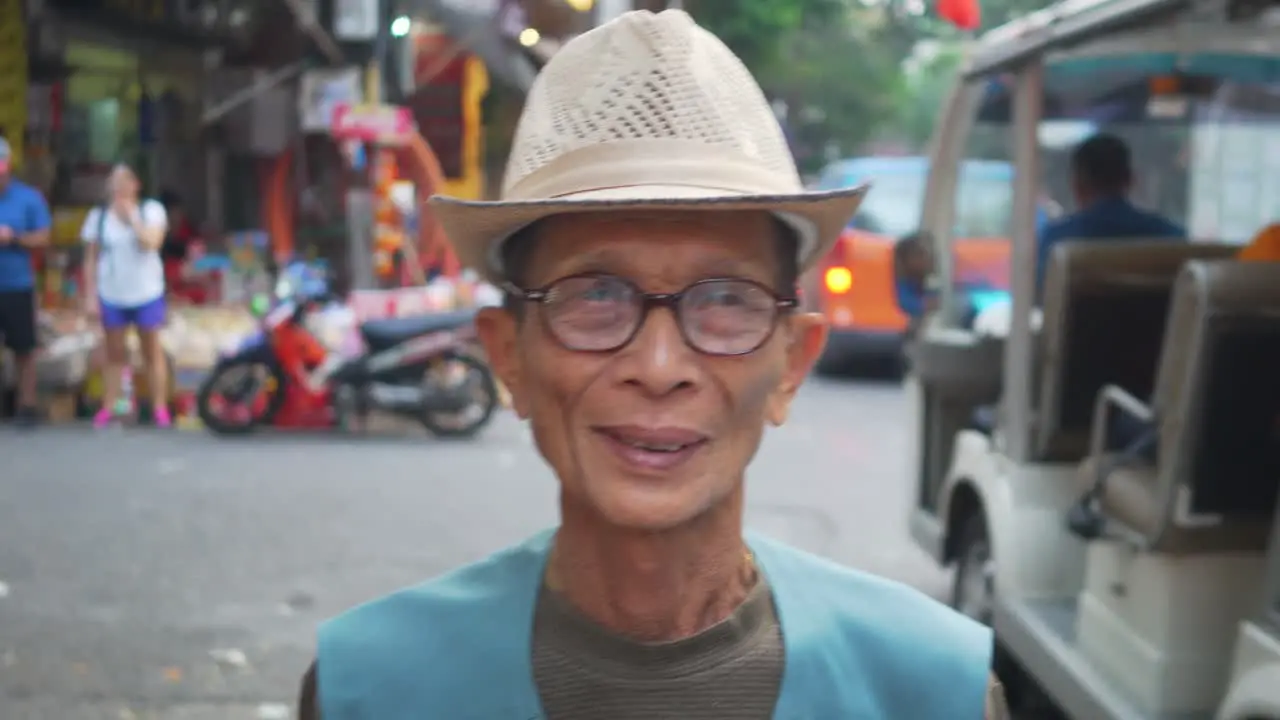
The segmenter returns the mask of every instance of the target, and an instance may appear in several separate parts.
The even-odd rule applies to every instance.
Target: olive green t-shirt
[[[539,594],[534,620],[532,661],[537,689],[548,720],[768,720],[772,715],[781,685],[784,657],[781,631],[769,588],[762,577],[743,602],[727,619],[692,637],[665,643],[642,643],[622,637],[587,619],[558,594],[544,586]],[[299,720],[319,720],[314,663],[304,677]]]

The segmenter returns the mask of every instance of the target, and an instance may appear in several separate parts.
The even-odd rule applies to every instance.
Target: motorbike
[[[307,275],[304,269],[285,269],[275,285],[274,300],[262,309],[261,332],[247,339],[238,349],[220,358],[197,394],[197,412],[205,427],[219,435],[247,434],[262,426],[362,428],[373,411],[389,412],[416,420],[437,437],[468,437],[487,425],[501,400],[489,365],[475,353],[474,310],[365,322],[358,328],[366,349],[355,357],[345,358],[329,352],[305,327],[308,314],[334,301],[325,283]]]

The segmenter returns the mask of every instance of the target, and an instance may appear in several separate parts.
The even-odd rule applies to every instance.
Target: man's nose
[[[624,381],[640,388],[648,394],[656,396],[663,396],[684,388],[692,387],[696,380],[697,369],[695,351],[688,347],[680,331],[674,312],[667,308],[654,308],[647,316],[633,341],[625,348],[620,358]]]

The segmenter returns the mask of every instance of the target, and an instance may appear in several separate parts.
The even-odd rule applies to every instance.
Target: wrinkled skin
[[[740,505],[744,470],[760,446],[765,426],[783,424],[796,391],[824,346],[827,328],[821,315],[801,313],[783,316],[771,338],[756,352],[738,357],[710,357],[691,349],[683,340],[672,311],[654,309],[631,344],[609,354],[566,351],[544,330],[537,305],[528,305],[522,319],[502,309],[486,309],[478,320],[479,329],[494,369],[510,391],[516,413],[530,421],[537,446],[562,483],[562,510],[596,515],[604,524],[636,530],[659,531],[677,528],[726,503]],[[786,296],[794,291],[777,288],[778,256],[774,226],[764,213],[658,213],[584,214],[553,217],[540,225],[523,282],[531,289],[582,272],[604,272],[624,277],[649,293],[677,292],[698,280],[713,277],[739,277],[757,281]],[[682,428],[706,436],[706,444],[693,458],[668,472],[638,472],[619,461],[597,429],[620,425]]]
[[[725,617],[755,580],[750,561],[743,567],[740,531],[744,473],[768,426],[783,423],[802,380],[821,352],[826,336],[825,320],[819,315],[799,313],[783,317],[769,340],[754,353],[737,357],[709,357],[686,346],[670,310],[653,310],[632,343],[610,354],[566,351],[544,329],[537,306],[530,305],[518,316],[498,307],[484,310],[476,321],[491,364],[510,392],[515,410],[531,424],[538,447],[560,482],[562,522],[551,562],[553,567],[564,549],[566,597],[589,618],[624,635],[655,642],[688,636]],[[530,289],[576,273],[598,271],[622,276],[649,293],[675,292],[702,278],[732,276],[754,280],[775,289],[779,268],[774,226],[764,214],[652,213],[562,216],[541,224],[523,281]],[[678,427],[705,435],[708,440],[698,453],[669,472],[638,471],[620,460],[595,428],[617,424]],[[300,710],[302,720],[318,720],[314,664],[304,679]],[[1008,720],[1001,691],[993,675],[988,691],[986,719]]]

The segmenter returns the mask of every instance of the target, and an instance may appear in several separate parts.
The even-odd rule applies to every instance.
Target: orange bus
[[[872,182],[872,190],[839,241],[806,281],[806,305],[827,315],[832,331],[819,369],[825,372],[839,371],[860,360],[899,364],[904,338],[910,319],[899,307],[893,248],[899,239],[918,230],[928,170],[926,157],[865,157],[837,161],[824,169],[816,188],[831,189]],[[962,164],[954,246],[955,281],[976,290],[1008,292],[1009,254],[1008,228],[1012,199],[1013,166],[1004,161],[968,160]]]

